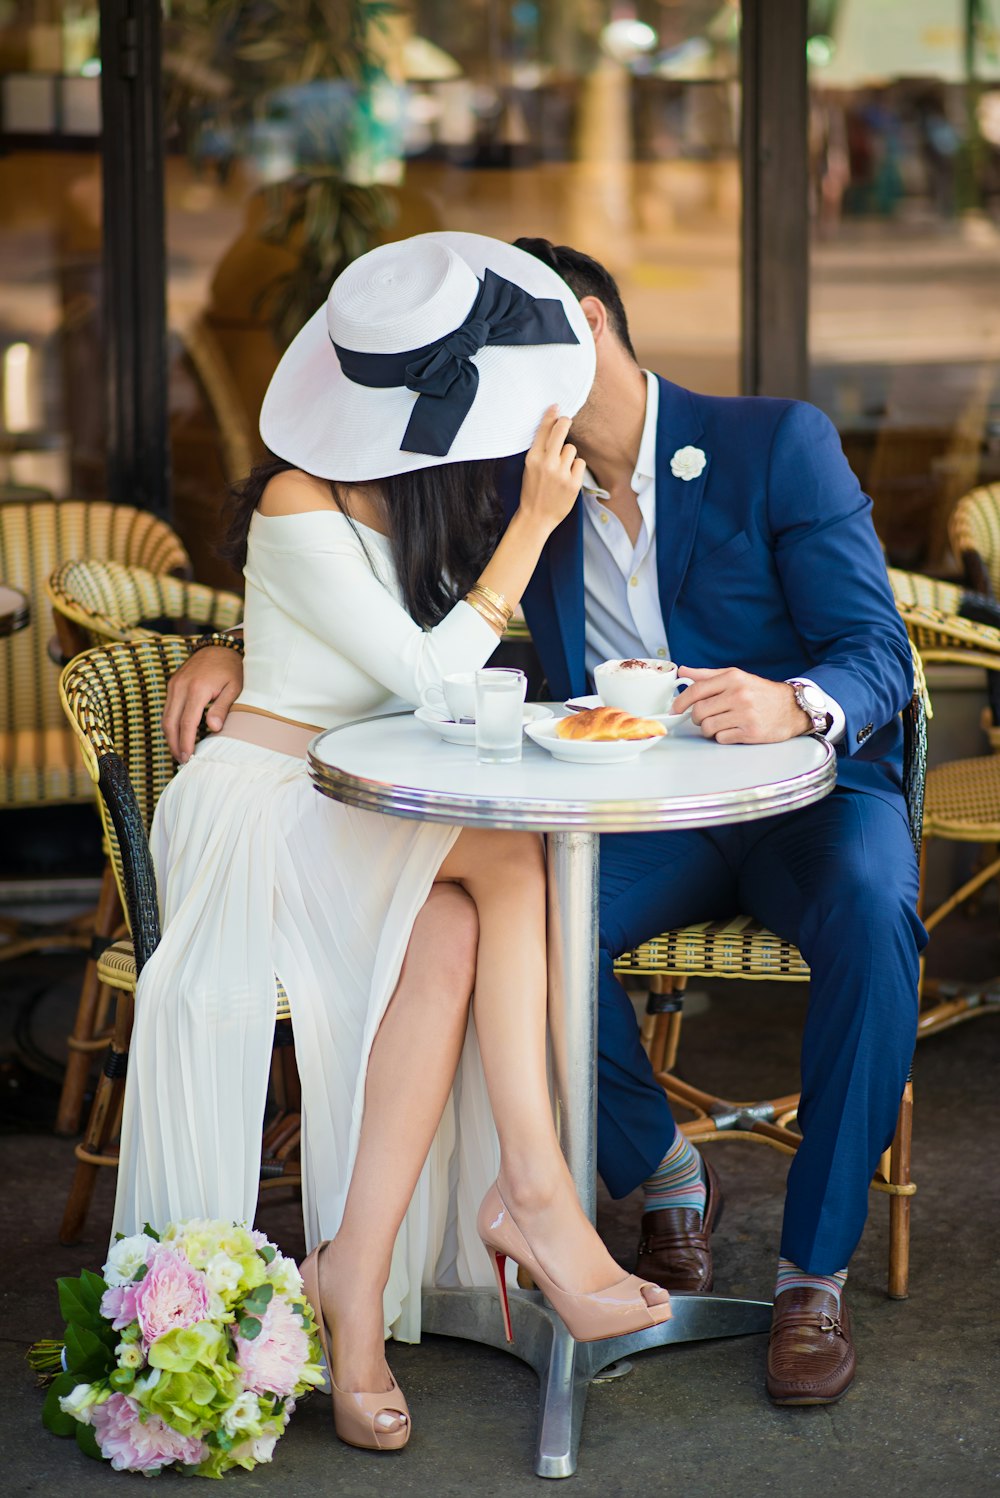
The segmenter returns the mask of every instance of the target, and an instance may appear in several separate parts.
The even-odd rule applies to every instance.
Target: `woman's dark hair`
[[[499,538],[501,519],[496,489],[496,462],[490,459],[446,464],[378,479],[370,486],[377,491],[391,545],[393,559],[406,610],[421,627],[431,628],[466,594],[487,565]],[[297,466],[271,454],[230,491],[230,523],[219,553],[240,571],[245,563],[250,522],[270,479]],[[351,523],[371,564],[371,556],[343,492],[348,486],[329,481],[333,501]]]
[[[627,319],[619,288],[609,271],[593,258],[568,246],[557,246],[543,238],[522,237],[514,241],[514,245],[548,266],[565,280],[579,300],[586,296],[594,296],[602,302],[607,310],[610,324],[618,339],[632,357],[636,358],[629,331]]]

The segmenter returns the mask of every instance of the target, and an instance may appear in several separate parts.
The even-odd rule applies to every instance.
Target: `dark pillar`
[[[809,252],[808,177],[807,0],[744,0],[742,26],[742,385],[744,393],[803,398],[808,394],[808,272]]]
[[[105,315],[108,417],[108,496],[115,502],[130,503],[168,517],[170,509],[169,451],[167,418],[164,185],[160,58],[162,9],[157,0],[101,0]]]

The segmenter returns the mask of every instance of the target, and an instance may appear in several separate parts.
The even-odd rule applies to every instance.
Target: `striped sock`
[[[706,1187],[701,1157],[681,1132],[676,1131],[673,1143],[657,1169],[644,1183],[645,1202],[644,1211],[648,1212],[670,1208],[695,1209],[703,1216],[706,1198]]]
[[[848,1273],[847,1268],[830,1275],[808,1274],[789,1260],[779,1257],[775,1288],[775,1298],[783,1291],[795,1288],[808,1288],[826,1291],[835,1297],[839,1308],[842,1288],[846,1281]]]

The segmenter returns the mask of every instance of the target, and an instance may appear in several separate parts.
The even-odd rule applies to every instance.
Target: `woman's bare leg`
[[[540,838],[533,834],[464,829],[442,866],[441,876],[457,880],[475,901],[480,925],[474,1004],[477,1034],[501,1150],[500,1189],[542,1265],[563,1288],[584,1293],[609,1286],[623,1276],[582,1209],[557,1138],[549,1094],[546,1065],[547,984],[546,921],[546,871]]]
[[[320,1263],[324,1304],[330,1329],[336,1381],[340,1389],[377,1392],[390,1388],[384,1355],[383,1295],[395,1240],[449,1096],[465,1037],[476,962],[477,918],[472,900],[456,884],[436,884],[414,925],[396,989],[384,1015],[369,1057],[363,1124],[341,1227]]]

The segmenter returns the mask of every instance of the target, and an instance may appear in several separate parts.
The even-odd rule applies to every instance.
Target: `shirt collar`
[[[659,389],[657,378],[651,371],[644,370],[647,386],[645,417],[636,464],[631,481],[633,493],[640,495],[656,474],[656,442],[658,415]],[[598,485],[588,467],[583,474],[582,486],[585,491],[599,499],[609,499],[609,493]]]

